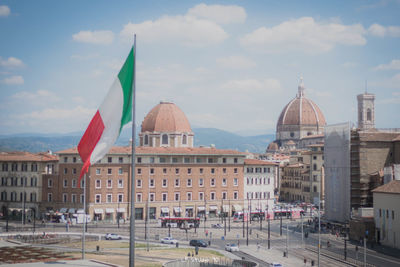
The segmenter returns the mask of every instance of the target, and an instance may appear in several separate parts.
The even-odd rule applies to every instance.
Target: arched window
[[[290,137],[294,137],[294,132],[290,132]]]
[[[144,144],[147,145],[149,144],[149,139],[148,135],[145,135],[144,138]]]
[[[372,114],[371,109],[368,108],[367,111],[367,120],[370,121],[372,120]]]
[[[163,145],[167,145],[168,143],[168,135],[167,134],[163,134],[162,137],[162,143]]]
[[[187,137],[188,136],[184,135],[182,137],[182,144],[185,145],[187,144]]]
[[[308,136],[312,135],[312,132],[308,132],[307,135]]]

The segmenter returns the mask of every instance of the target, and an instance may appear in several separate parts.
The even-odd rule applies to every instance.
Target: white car
[[[123,238],[117,234],[112,233],[108,233],[105,235],[105,239],[108,240],[120,240]]]
[[[237,244],[233,243],[229,244],[229,243],[225,245],[225,250],[230,252],[239,251],[239,248]]]
[[[171,237],[165,237],[161,239],[161,243],[170,244],[174,244],[178,243],[178,240],[175,239]]]

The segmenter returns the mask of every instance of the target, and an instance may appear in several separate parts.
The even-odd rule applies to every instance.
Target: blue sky
[[[277,120],[282,109],[296,94],[300,76],[304,77],[305,94],[321,108],[329,124],[351,121],[356,123],[357,94],[364,92],[366,80],[368,91],[376,95],[376,126],[382,128],[399,128],[400,94],[400,0],[352,1],[80,1],[0,1],[0,134],[33,132],[50,133],[64,133],[84,130],[109,89],[132,45],[133,33],[137,33],[137,124],[140,124],[147,112],[161,100],[173,101],[184,111],[193,127],[213,127],[248,135],[274,133]]]

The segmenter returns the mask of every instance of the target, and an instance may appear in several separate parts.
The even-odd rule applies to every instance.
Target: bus
[[[198,228],[200,224],[200,218],[186,217],[160,217],[158,221],[158,226],[164,228],[169,228],[167,227],[176,228],[187,229],[194,228]]]

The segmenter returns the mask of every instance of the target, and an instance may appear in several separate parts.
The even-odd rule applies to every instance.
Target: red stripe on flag
[[[97,111],[81,139],[78,145],[78,150],[81,158],[84,165],[81,171],[78,185],[80,185],[80,181],[84,173],[86,173],[89,167],[90,163],[90,157],[93,151],[101,137],[105,127],[100,114],[99,111]]]

